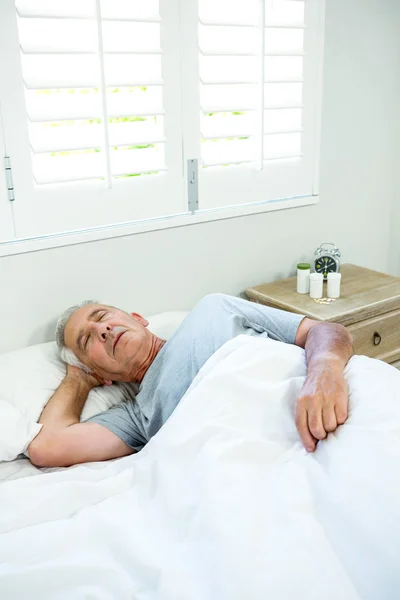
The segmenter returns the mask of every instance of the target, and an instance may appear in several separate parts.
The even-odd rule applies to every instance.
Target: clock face
[[[332,257],[328,256],[320,256],[315,262],[315,271],[319,273],[323,273],[325,279],[327,276],[328,272],[337,272],[337,265],[335,261]]]

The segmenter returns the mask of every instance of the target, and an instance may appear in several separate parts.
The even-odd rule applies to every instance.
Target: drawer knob
[[[382,339],[380,334],[377,332],[375,332],[373,336],[373,342],[375,346],[377,346],[381,343]]]

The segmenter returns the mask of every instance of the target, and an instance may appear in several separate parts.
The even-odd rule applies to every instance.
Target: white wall
[[[395,116],[394,124],[395,150],[393,156],[394,186],[394,191],[392,213],[392,220],[391,241],[389,261],[389,268],[392,273],[400,276],[400,42],[399,44],[397,58],[397,72],[396,76],[397,82],[396,92],[397,106],[397,113]],[[400,24],[400,3],[397,1],[397,13],[398,24]]]
[[[344,261],[385,271],[394,267],[390,263],[391,210],[394,204],[394,141],[393,124],[397,117],[398,100],[394,92],[396,82],[397,36],[400,20],[395,20],[397,0],[327,0],[327,10],[321,168],[321,200],[319,205],[220,221],[8,257],[0,259],[0,318],[1,330],[0,351],[52,338],[52,321],[63,308],[83,298],[98,298],[145,314],[174,309],[189,309],[204,294],[215,291],[237,294],[249,285],[292,275],[297,261],[311,258],[316,247],[323,241],[333,241],[341,248]]]

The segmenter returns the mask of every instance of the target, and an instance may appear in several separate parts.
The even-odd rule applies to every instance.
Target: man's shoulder
[[[220,293],[212,293],[205,296],[200,300],[197,303],[186,318],[182,323],[175,334],[172,339],[179,337],[177,334],[183,335],[188,333],[197,335],[199,330],[203,331],[207,324],[211,324],[220,321],[224,314],[231,312],[234,305],[235,297]]]
[[[222,307],[227,309],[231,306],[234,305],[238,298],[225,294],[217,292],[208,294],[201,299],[195,306],[193,310],[207,308],[209,309],[213,307]]]

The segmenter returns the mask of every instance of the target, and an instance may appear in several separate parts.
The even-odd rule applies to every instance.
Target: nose
[[[103,341],[107,341],[109,335],[112,329],[111,327],[107,325],[106,327],[102,326],[100,336]]]

